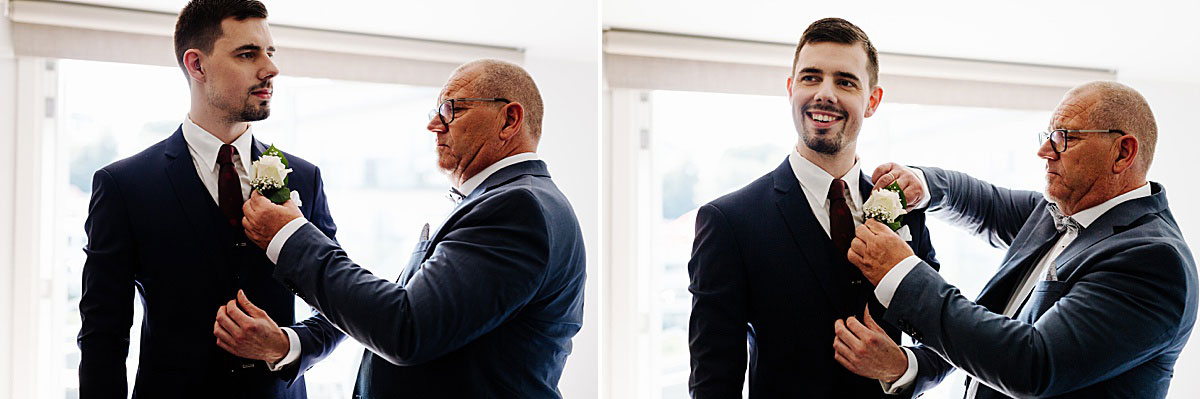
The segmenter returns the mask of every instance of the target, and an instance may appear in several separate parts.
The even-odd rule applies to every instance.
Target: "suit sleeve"
[[[275,276],[294,289],[329,320],[385,360],[398,365],[417,365],[437,358],[469,343],[498,326],[531,301],[544,279],[549,253],[548,217],[533,194],[525,190],[511,190],[486,200],[446,228],[448,232],[407,285],[401,285],[375,276],[355,264],[344,251],[310,224],[306,224],[287,241],[281,252]]]
[[[345,334],[339,330],[322,315],[318,312],[313,312],[312,316],[302,322],[289,326],[297,335],[300,340],[300,357],[292,364],[279,371],[282,377],[292,384],[307,370],[333,352],[336,348],[345,338]],[[323,190],[323,181],[318,167],[314,170],[313,198],[305,203],[310,209],[310,214],[306,217],[323,235],[336,244],[336,226],[329,210],[326,196]]]
[[[984,239],[991,245],[998,248],[1007,248],[1011,243],[1042,198],[1042,194],[1033,191],[1013,190],[992,185],[959,172],[930,167],[920,167],[926,178],[930,192],[929,211],[953,224],[963,228]]]
[[[693,294],[692,308],[689,323],[689,347],[691,358],[691,369],[689,388],[694,398],[741,398],[747,360],[747,296],[747,279],[735,237],[726,218],[716,206],[709,204],[697,210],[696,231],[691,258],[688,265],[690,281],[689,291]]]
[[[917,333],[914,337],[952,363],[990,386],[1015,397],[1045,397],[1061,395],[1116,376],[1150,359],[1171,343],[1183,327],[1188,293],[1190,259],[1170,242],[1154,242],[1103,255],[1094,263],[1081,266],[1088,268],[1085,274],[1033,324],[1007,318],[970,301],[925,264],[918,265],[901,283],[892,306],[884,316],[891,322],[906,321]],[[1039,283],[1039,290],[1046,284],[1066,284],[1058,281]]]
[[[107,171],[102,169],[94,173],[89,212],[84,227],[88,242],[84,249],[86,258],[82,274],[82,294],[79,304],[82,325],[76,340],[81,352],[79,368],[79,398],[126,398],[127,388],[126,365],[129,343],[129,334],[133,316],[135,258],[135,245],[125,201],[119,187]]]

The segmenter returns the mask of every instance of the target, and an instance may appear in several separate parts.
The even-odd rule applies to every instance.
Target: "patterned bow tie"
[[[447,196],[450,200],[454,202],[456,205],[461,203],[465,197],[465,195],[455,187],[451,187]]]
[[[1063,233],[1069,230],[1073,231],[1077,233],[1082,230],[1082,226],[1072,217],[1064,215],[1055,203],[1052,202],[1047,205],[1047,211],[1053,218],[1056,229],[1059,233]]]

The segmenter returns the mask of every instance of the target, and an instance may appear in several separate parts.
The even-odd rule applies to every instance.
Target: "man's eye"
[[[254,53],[242,53],[238,55],[239,57],[248,59],[254,57]]]
[[[800,81],[809,82],[814,82],[818,80],[819,79],[815,76],[810,75],[800,76]]]
[[[838,82],[839,85],[852,88],[857,87],[857,83],[849,80],[843,80]]]

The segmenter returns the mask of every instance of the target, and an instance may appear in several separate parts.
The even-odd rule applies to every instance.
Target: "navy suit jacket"
[[[273,267],[263,251],[247,241],[242,230],[230,226],[200,179],[180,129],[171,136],[137,154],[104,167],[94,174],[91,202],[85,228],[88,237],[80,310],[82,326],[77,339],[81,354],[79,369],[80,398],[126,398],[126,366],[135,289],[140,293],[144,311],[138,372],[133,391],[133,397],[189,397],[306,398],[302,373],[333,350],[344,336],[318,315],[294,326],[294,296],[269,276]],[[278,372],[268,372],[264,362],[237,358],[217,346],[213,330],[217,309],[234,298],[238,289],[243,289],[249,299],[268,314],[280,326],[291,326],[301,339],[301,358]],[[319,226],[322,236],[333,237],[336,229],[328,210],[319,171],[314,165],[287,153],[290,162],[289,189],[301,192],[303,214]],[[265,146],[254,140],[252,159],[259,158]]]
[[[582,325],[585,276],[585,251],[579,223],[568,201],[551,180],[543,161],[525,161],[500,169],[469,195],[431,237],[420,242],[398,284],[375,276],[354,264],[341,248],[310,225],[304,225],[287,240],[280,253],[275,276],[352,337],[366,346],[354,398],[441,397],[481,397],[560,398],[557,387],[573,338]]]
[[[695,239],[689,269],[693,302],[689,329],[691,360],[690,391],[695,398],[741,398],[749,345],[749,388],[751,397],[858,398],[885,396],[878,381],[853,375],[834,360],[834,320],[862,314],[864,306],[870,302],[875,316],[883,312],[861,273],[846,260],[846,254],[835,253],[831,239],[818,222],[787,159],[777,169],[734,192],[702,206],[697,215]],[[913,252],[932,265],[937,265],[922,212],[912,212],[903,219],[911,231]],[[872,184],[864,175],[859,177],[863,199],[868,197]],[[880,323],[898,343],[900,331],[889,324]]]
[[[902,280],[884,317],[908,330],[917,341],[918,374],[914,395],[932,387],[957,366],[981,381],[977,399],[1012,396],[1023,398],[1165,398],[1174,365],[1190,334],[1197,314],[1197,277],[1194,259],[1167,205],[1165,190],[1160,184],[1151,183],[1152,196],[1127,201],[1107,211],[1079,234],[1054,262],[1059,281],[1040,281],[1013,320],[1001,314],[1012,295],[1057,235],[1042,193],[1002,189],[961,173],[923,167],[931,194],[930,210],[1008,250],[998,273],[988,282],[976,302],[971,302],[927,267],[920,264]]]

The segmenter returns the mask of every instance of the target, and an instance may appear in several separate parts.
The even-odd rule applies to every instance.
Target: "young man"
[[[832,343],[834,320],[862,314],[868,305],[876,312],[881,311],[864,277],[845,259],[855,226],[862,223],[862,205],[872,186],[858,164],[856,145],[862,122],[876,111],[884,93],[877,83],[878,64],[875,50],[863,31],[845,20],[830,18],[813,22],[800,38],[788,87],[798,144],[778,168],[741,189],[704,205],[698,210],[694,245],[689,267],[693,305],[690,321],[691,393],[696,398],[741,398],[749,344],[749,397],[859,398],[882,397],[885,393],[878,381],[856,376],[835,362]],[[932,265],[937,265],[922,212],[912,212],[904,219],[911,249]],[[900,331],[888,326],[888,335],[898,342]]]
[[[91,203],[85,229],[88,236],[80,311],[83,324],[77,340],[82,354],[79,369],[81,398],[126,398],[126,361],[135,289],[140,293],[144,309],[139,367],[133,397],[306,398],[303,371],[332,351],[344,336],[319,316],[294,325],[294,296],[269,276],[273,267],[262,250],[249,243],[241,229],[241,204],[251,195],[249,166],[266,148],[253,137],[250,123],[269,116],[274,77],[279,73],[271,58],[275,50],[267,23],[265,6],[254,0],[193,0],[180,13],[175,34],[176,58],[189,83],[192,106],[178,129],[166,139],[133,156],[107,166],[95,173]],[[303,197],[302,213],[332,239],[336,229],[328,211],[318,168],[291,154],[289,187]]]

